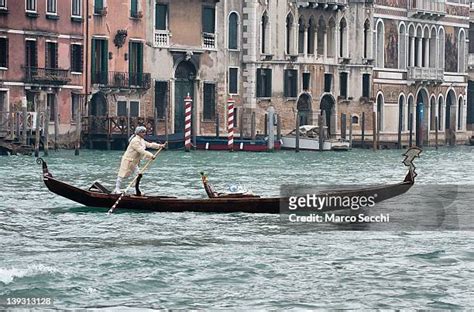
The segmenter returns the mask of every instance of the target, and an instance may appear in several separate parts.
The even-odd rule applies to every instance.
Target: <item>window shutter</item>
[[[162,4],[156,3],[155,8],[155,29],[160,30],[166,30],[167,28],[166,24],[167,20],[167,12],[168,8],[166,4]]]
[[[135,17],[137,15],[138,9],[138,5],[137,0],[131,0],[131,13],[132,17]]]
[[[59,44],[58,43],[54,43],[54,68],[58,68],[58,58],[59,60],[58,53],[58,48]]]
[[[6,42],[6,52],[5,50],[6,54],[6,67],[9,67],[9,41],[7,37]]]
[[[237,31],[238,25],[238,18],[236,13],[232,13],[229,18],[229,44],[228,48],[231,49],[236,49],[238,48],[237,44],[238,38],[238,29]]]
[[[103,50],[103,64],[102,71],[105,73],[109,72],[108,71],[108,42],[107,40],[103,40],[102,42]]]
[[[215,9],[210,7],[203,7],[203,11],[202,16],[203,20],[202,22],[203,28],[203,32],[208,33],[215,33]]]
[[[267,69],[266,72],[266,85],[265,96],[267,97],[271,97],[272,95],[272,71],[271,69]]]
[[[80,66],[80,72],[83,72],[84,70],[84,62],[83,64],[84,57],[84,53],[83,46],[81,45],[79,46],[80,50],[80,54],[79,52],[80,58],[79,62]]]
[[[46,43],[45,56],[45,62],[46,68],[50,68],[51,67],[49,53],[50,52],[49,49],[49,43]]]
[[[92,53],[91,62],[91,68],[92,78],[92,82],[96,82],[95,78],[93,77],[96,77],[96,50],[97,48],[95,39],[92,39],[91,48]]]
[[[257,87],[256,85],[257,91],[257,97],[262,97],[261,86],[262,84],[261,79],[262,81],[261,69],[257,69],[257,77],[256,81]]]

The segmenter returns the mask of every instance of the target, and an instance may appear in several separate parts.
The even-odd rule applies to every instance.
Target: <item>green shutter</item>
[[[202,19],[203,31],[203,32],[208,33],[215,33],[215,9],[211,7],[203,7]]]
[[[266,85],[265,96],[267,97],[271,97],[272,95],[272,71],[271,69],[267,69],[266,72]]]
[[[168,8],[167,5],[163,4],[158,4],[158,2],[155,6],[155,29],[160,30],[166,30],[167,28],[166,21],[167,23],[167,12]]]
[[[136,17],[138,12],[138,5],[137,0],[131,0],[131,15],[132,17]]]
[[[92,54],[91,61],[91,67],[92,81],[93,83],[97,81],[95,81],[96,73],[96,57],[95,59],[96,53],[96,40],[92,39],[91,46],[91,52],[92,50],[91,56]]]
[[[257,72],[256,77],[257,75],[256,84],[256,88],[257,90],[256,95],[257,97],[261,97],[262,96],[261,87],[261,80],[262,78],[261,73],[261,69],[257,69]]]

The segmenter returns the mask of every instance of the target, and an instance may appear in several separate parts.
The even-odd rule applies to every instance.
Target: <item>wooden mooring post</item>
[[[413,145],[413,113],[410,113],[409,118],[409,147],[412,147]]]
[[[215,132],[216,138],[219,138],[220,134],[219,117],[219,112],[217,112],[215,120]]]
[[[75,156],[78,156],[80,152],[81,133],[82,129],[81,118],[81,112],[80,107],[77,107],[76,110],[76,131],[75,150]]]
[[[352,114],[350,114],[349,117],[350,118],[349,121],[349,149],[352,149],[353,135],[353,123]]]
[[[53,103],[54,107],[54,150],[57,151],[59,146],[58,137],[59,139],[59,120],[58,103],[56,98]],[[48,124],[49,123],[49,119],[46,119],[46,124]]]
[[[346,138],[347,124],[346,115],[345,113],[341,113],[341,138],[345,140]]]
[[[295,136],[295,152],[298,153],[299,151],[300,146],[299,145],[300,132],[299,128],[300,128],[299,112],[297,111],[296,115],[295,126],[296,131]]]
[[[321,112],[318,116],[319,135],[319,151],[323,151],[324,149],[324,136],[325,118],[324,119],[325,113],[326,112],[322,111]]]
[[[365,146],[365,112],[362,112],[361,129],[361,148],[364,148]]]
[[[47,108],[45,114],[44,121],[45,119],[44,132],[44,140],[43,144],[44,150],[44,156],[49,156],[49,126],[50,114],[51,112],[49,108]],[[56,139],[56,134],[55,136],[55,141]],[[55,145],[56,147],[56,142]]]
[[[435,147],[437,151],[438,148],[438,133],[439,123],[438,116],[436,116],[435,119]]]
[[[252,112],[251,117],[251,137],[252,141],[255,141],[256,139],[256,116],[255,112]]]
[[[22,141],[23,145],[27,145],[27,138],[28,140],[27,132],[28,114],[27,110],[26,101],[23,106],[22,104],[22,121],[23,125],[22,130]]]
[[[35,137],[35,151],[34,153],[35,157],[39,157],[40,136],[40,129],[41,115],[41,111],[37,110],[36,114],[36,118]]]
[[[377,147],[377,114],[378,113],[374,112],[372,114],[372,118],[373,124],[372,122],[373,132],[373,150],[376,151]]]
[[[241,109],[239,109],[240,113],[239,118],[239,134],[240,140],[243,140],[243,110]]]
[[[282,136],[281,135],[281,118],[280,114],[277,114],[277,140],[280,141]]]

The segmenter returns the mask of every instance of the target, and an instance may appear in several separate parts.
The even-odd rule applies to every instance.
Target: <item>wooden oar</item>
[[[127,187],[121,194],[117,200],[111,208],[109,209],[108,214],[110,214],[114,212],[122,198],[128,190],[136,181],[139,176],[142,175],[149,166],[158,155],[161,151],[163,148],[164,147],[160,147],[154,155],[154,157],[150,159],[135,177],[132,181]],[[166,142],[164,145],[166,146]]]

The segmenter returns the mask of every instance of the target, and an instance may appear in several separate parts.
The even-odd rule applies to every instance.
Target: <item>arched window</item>
[[[462,95],[460,98],[459,96],[458,105],[457,128],[458,130],[462,130],[463,126],[463,103],[464,101]]]
[[[347,24],[345,19],[343,18],[342,18],[339,25],[339,57],[345,57],[347,52],[346,53],[347,37]]]
[[[434,96],[432,96],[430,102],[430,131],[435,130],[436,128],[436,100]]]
[[[445,64],[445,35],[444,30],[445,29],[441,28],[439,30],[439,39],[438,58],[439,62],[438,63],[438,68],[442,68],[444,72]]]
[[[304,54],[305,42],[305,24],[304,20],[300,17],[298,21],[298,53],[300,54]]]
[[[231,49],[238,49],[238,17],[237,13],[233,12],[229,15],[228,42],[228,48]]]
[[[399,96],[399,130],[400,132],[405,131],[406,127],[405,122],[405,98],[403,94]]]
[[[317,52],[318,56],[324,56],[325,54],[325,41],[324,39],[326,31],[326,24],[323,18],[321,17],[318,22],[317,39]]]
[[[384,25],[382,21],[377,22],[376,35],[376,67],[384,68]]]
[[[463,73],[465,72],[465,60],[467,56],[466,53],[466,47],[465,49],[466,43],[466,37],[464,29],[461,29],[459,32],[458,51],[458,72]]]
[[[377,130],[381,132],[383,131],[383,111],[384,101],[382,93],[377,96]]]
[[[437,56],[436,58],[437,40],[437,36],[436,29],[433,27],[431,31],[430,38],[429,50],[430,52],[429,63],[429,67],[432,68],[436,68]]]
[[[438,129],[440,132],[443,128],[442,121],[443,123],[443,105],[444,101],[442,96],[440,96],[438,100],[438,109],[437,113],[438,119]]]
[[[400,24],[399,35],[399,68],[401,69],[405,69],[406,67],[406,28],[404,23]]]
[[[364,50],[363,52],[364,54],[363,58],[368,58],[369,44],[370,25],[370,23],[368,19],[367,19],[364,24],[364,42],[363,46]]]
[[[268,16],[266,11],[262,16],[261,23],[261,52],[262,54],[266,54],[269,53],[268,40],[269,31],[268,28]]]
[[[429,36],[430,38],[429,28],[427,27],[426,26],[423,32],[422,45],[422,66],[425,67],[429,67]]]
[[[315,26],[316,26],[313,18],[312,17],[309,21],[308,28],[307,48],[307,54],[311,55],[314,54],[314,48],[315,30]]]
[[[351,118],[352,124],[354,125],[358,125],[359,123],[359,116],[357,114],[353,114]]]
[[[408,67],[414,67],[415,61],[415,32],[414,27],[413,25],[409,25],[408,30],[409,37],[408,40],[408,63]]]
[[[407,105],[407,115],[406,113],[407,130],[411,130],[413,127],[413,122],[414,122],[413,118],[413,114],[414,104],[413,106],[414,99],[412,95],[411,94],[408,98]]]
[[[327,56],[330,57],[335,57],[335,48],[336,34],[335,32],[336,28],[336,24],[333,18],[332,17],[329,21],[328,25],[329,25],[328,29],[327,48]]]
[[[293,17],[290,12],[287,17],[286,20],[286,54],[292,54],[293,50],[293,36],[294,38],[293,29]]]

